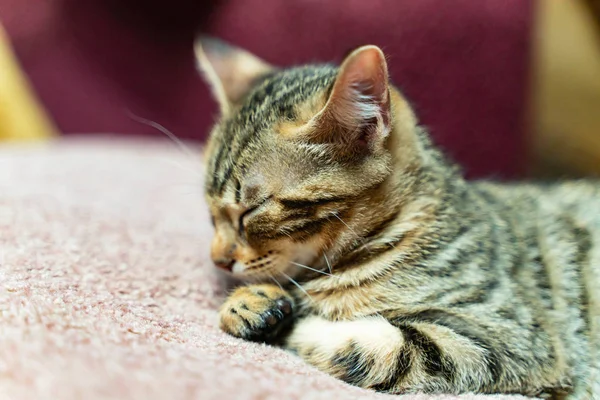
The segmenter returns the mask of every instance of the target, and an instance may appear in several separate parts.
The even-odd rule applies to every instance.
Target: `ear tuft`
[[[389,133],[390,127],[390,107],[388,73],[384,53],[376,46],[370,45],[358,48],[346,57],[341,66],[328,99],[324,107],[314,119],[313,124],[316,128],[316,134],[319,141],[324,141],[343,144],[346,149],[355,150],[366,147],[373,150],[380,146]]]
[[[259,58],[244,50],[238,48],[218,39],[201,35],[195,42],[194,48],[199,68],[204,74],[205,78],[211,87],[213,94],[221,107],[221,111],[224,115],[240,103],[258,78],[272,72],[275,68]]]

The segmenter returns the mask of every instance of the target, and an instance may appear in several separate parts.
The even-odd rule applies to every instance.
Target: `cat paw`
[[[264,284],[262,285],[254,285],[238,288],[227,298],[220,311],[220,326],[222,330],[236,337],[251,341],[268,342],[273,341],[285,327],[289,326],[293,318],[293,301],[290,295],[278,286]]]
[[[303,320],[298,321],[286,342],[286,347],[295,352],[307,362],[322,371],[353,385],[385,392],[397,389],[398,381],[402,366],[398,364],[400,359],[399,355],[404,343],[401,333],[386,321],[378,317],[370,317],[352,321],[330,321],[317,317],[310,317]]]

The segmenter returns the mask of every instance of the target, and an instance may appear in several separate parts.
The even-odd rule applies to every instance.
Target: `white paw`
[[[374,316],[351,321],[331,321],[318,317],[310,317],[299,321],[287,341],[287,346],[296,352],[309,363],[323,371],[347,382],[358,386],[374,388],[385,391],[395,385],[398,374],[398,368],[402,368],[400,355],[404,342],[401,332],[381,317]]]

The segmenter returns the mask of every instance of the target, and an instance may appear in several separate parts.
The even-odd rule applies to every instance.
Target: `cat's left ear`
[[[195,54],[199,68],[203,73],[220,107],[222,114],[227,114],[240,103],[258,78],[271,72],[276,69],[266,62],[246,51],[231,45],[221,40],[201,35],[196,41],[194,45]]]
[[[358,153],[370,150],[375,151],[382,148],[384,142],[390,131],[390,102],[388,70],[384,54],[378,46],[368,45],[356,49],[346,57],[341,66],[326,103],[322,110],[315,116],[311,122],[314,138],[321,142],[338,144],[344,152]]]

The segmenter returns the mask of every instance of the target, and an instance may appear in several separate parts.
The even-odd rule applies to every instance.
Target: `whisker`
[[[330,276],[334,276],[330,273],[329,273],[322,271],[316,269],[299,263],[291,261],[289,261],[290,263],[299,267],[319,273],[325,275]]]
[[[279,287],[283,292],[284,290],[282,286],[272,274],[269,274],[269,278],[275,282],[278,287],[279,285]]]
[[[292,240],[293,240],[292,236],[284,229],[279,229],[279,233],[280,232],[284,234],[290,238]]]
[[[329,273],[332,274],[332,270],[331,265],[326,254],[326,252],[323,252],[323,255],[326,262],[327,266],[329,270]]]
[[[311,297],[305,289],[297,282],[289,276],[283,272],[279,272],[286,278],[299,289],[309,298],[309,300],[313,301],[312,297]]]
[[[334,212],[330,214],[334,216],[345,225],[356,237],[363,247],[368,245],[365,239],[365,238],[362,237],[344,221],[339,216],[336,212]],[[371,251],[367,246],[367,250],[370,254],[371,252]]]
[[[184,144],[177,136],[160,124],[156,122],[150,120],[133,114],[130,110],[126,110],[129,117],[138,122],[144,124],[157,130],[161,132],[175,143],[180,149],[184,153],[192,159],[195,159],[196,157],[189,147]]]
[[[357,238],[362,239],[346,222],[342,220],[336,212],[334,212],[330,214],[334,216],[345,225]]]
[[[190,167],[186,167],[180,163],[176,161],[164,158],[162,161],[166,162],[178,167],[184,171],[193,173],[198,177],[202,178],[201,174],[196,170]]]

